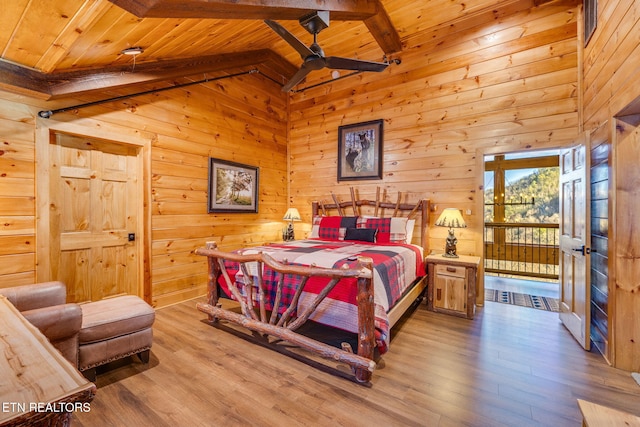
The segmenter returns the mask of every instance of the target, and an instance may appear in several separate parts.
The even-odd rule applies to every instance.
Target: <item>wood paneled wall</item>
[[[273,83],[256,74],[243,76],[130,99],[54,115],[50,120],[67,121],[86,127],[89,137],[92,129],[108,130],[114,133],[144,132],[152,135],[151,185],[152,237],[151,282],[154,305],[162,306],[206,293],[206,261],[191,252],[209,240],[216,240],[224,250],[281,239],[282,218],[287,207],[287,178],[286,145],[287,99]],[[3,287],[35,282],[35,252],[36,204],[34,154],[35,148],[36,113],[45,107],[43,102],[0,93],[0,136],[3,146],[0,152],[0,219],[0,280]],[[215,157],[260,167],[259,213],[207,214],[208,157]],[[106,98],[124,94],[120,92],[102,95]],[[61,106],[73,105],[73,101],[66,100]],[[47,103],[46,109],[58,108]],[[136,93],[150,88],[137,88]]]
[[[638,78],[638,59],[640,55],[640,19],[640,4],[633,0],[598,0],[598,25],[584,52],[583,75],[583,84],[584,126],[586,130],[596,129],[621,112],[640,97]]]
[[[584,49],[583,80],[582,92],[584,115],[584,129],[590,133],[601,127],[606,130],[606,138],[611,144],[612,148],[609,160],[612,168],[610,190],[609,265],[609,298],[608,302],[609,332],[609,359],[614,366],[627,370],[640,371],[640,284],[638,270],[640,266],[637,255],[640,250],[640,241],[635,237],[640,224],[636,213],[640,207],[640,195],[637,190],[640,177],[637,165],[640,158],[640,152],[637,147],[640,142],[640,81],[637,76],[640,63],[640,3],[633,0],[598,0],[598,24],[592,38]]]
[[[483,154],[564,146],[575,137],[578,125],[577,102],[577,16],[573,1],[560,0],[514,14],[497,13],[492,20],[470,18],[405,39],[400,65],[391,65],[386,72],[360,74],[292,94],[290,101],[271,83],[258,76],[247,76],[128,100],[57,115],[51,120],[65,120],[129,132],[139,130],[156,134],[152,149],[152,249],[151,270],[154,299],[160,306],[204,292],[204,266],[190,251],[212,237],[219,239],[224,250],[278,239],[283,225],[281,218],[289,202],[302,211],[305,222],[296,224],[297,236],[310,229],[310,201],[329,197],[332,191],[342,198],[348,197],[350,185],[363,197],[374,199],[376,187],[380,186],[386,199],[395,202],[398,190],[403,192],[406,202],[428,197],[435,205],[434,219],[446,206],[462,208],[469,228],[457,232],[460,253],[479,254],[482,237],[481,158]],[[23,177],[2,177],[9,185],[0,185],[0,198],[7,242],[0,247],[21,262],[3,263],[4,286],[31,281],[35,267],[34,251],[24,239],[34,239],[35,210],[33,169],[20,172]],[[260,214],[207,215],[206,211],[206,183],[208,155],[260,166]],[[385,120],[383,180],[337,183],[336,170],[337,132],[338,126],[381,118]],[[33,100],[0,101],[1,136],[11,146],[25,145],[15,154],[27,170],[33,166],[35,115],[42,105]],[[439,251],[444,247],[445,229],[431,228],[430,246]],[[329,79],[328,70],[313,72],[306,85]]]
[[[5,287],[16,284],[31,283],[35,281],[36,246],[35,225],[36,200],[35,195],[35,147],[34,143],[35,121],[32,109],[22,103],[7,101],[0,102],[0,171],[0,286]]]
[[[457,231],[459,254],[480,254],[482,238],[482,163],[476,160],[485,153],[510,152],[563,146],[575,138],[578,126],[577,103],[577,14],[573,3],[561,1],[495,19],[490,25],[484,20],[471,19],[452,26],[423,32],[421,36],[405,40],[405,48],[399,56],[402,64],[389,66],[383,74],[361,74],[334,81],[293,94],[291,101],[290,127],[291,199],[306,221],[310,221],[310,200],[328,198],[332,190],[341,200],[348,199],[350,185],[366,197],[374,200],[377,185],[383,189],[388,201],[395,201],[398,190],[405,193],[405,199],[430,198],[435,207],[433,222],[445,207],[461,208],[469,228]],[[384,118],[384,160],[382,180],[337,182],[337,143],[339,126]],[[445,244],[446,229],[434,226],[430,231],[430,248],[442,252]],[[318,82],[328,79],[329,71],[313,73]]]

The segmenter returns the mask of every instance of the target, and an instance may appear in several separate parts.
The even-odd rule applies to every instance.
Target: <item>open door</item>
[[[561,150],[560,155],[560,245],[560,318],[563,323],[585,350],[590,350],[590,316],[589,255],[591,251],[589,244],[589,228],[588,177],[589,170],[586,139],[582,144]]]

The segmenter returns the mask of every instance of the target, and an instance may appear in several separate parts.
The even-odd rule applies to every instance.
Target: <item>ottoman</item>
[[[138,296],[126,295],[108,299],[82,304],[82,324],[79,334],[79,345],[78,368],[89,381],[95,381],[96,377],[95,368],[100,365],[132,355],[137,355],[144,364],[149,362],[149,351],[152,345],[152,326],[155,319],[155,310]]]

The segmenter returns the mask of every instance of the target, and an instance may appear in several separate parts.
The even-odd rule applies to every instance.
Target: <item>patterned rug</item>
[[[485,289],[485,300],[495,302],[515,305],[549,311],[555,312],[559,312],[558,300],[554,298],[538,296],[491,289]]]

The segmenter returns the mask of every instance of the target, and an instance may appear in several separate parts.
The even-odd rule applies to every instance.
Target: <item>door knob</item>
[[[580,252],[583,256],[597,251],[588,247],[587,247],[584,245],[583,245],[579,248],[574,248],[571,250],[578,252]]]

